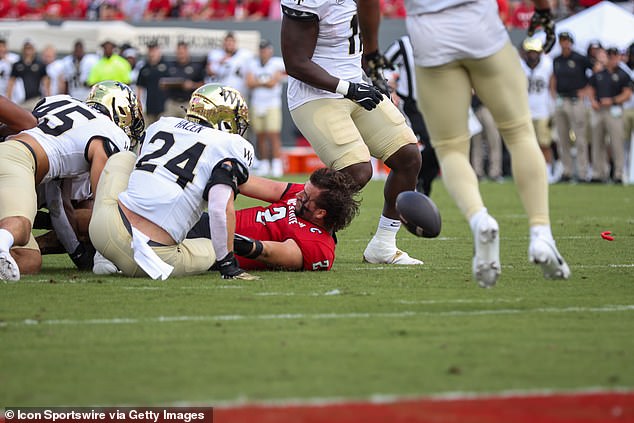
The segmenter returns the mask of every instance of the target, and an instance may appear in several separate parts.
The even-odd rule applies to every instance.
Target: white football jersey
[[[99,56],[95,54],[85,54],[78,63],[71,54],[61,59],[63,64],[63,76],[67,85],[67,90],[69,95],[80,100],[85,100],[90,92],[90,88],[85,85],[86,81],[93,66],[99,59]]]
[[[509,41],[509,35],[499,16],[498,6],[495,0],[447,1],[413,0],[405,3],[408,15],[406,19],[406,25],[412,44],[416,64],[425,67],[431,67],[443,65],[457,60],[472,59],[481,59],[492,55],[501,50]],[[442,2],[445,7],[436,12],[426,10],[426,5],[430,5]]]
[[[312,61],[319,65],[334,77],[355,83],[363,82],[363,72],[361,66],[362,46],[358,22],[356,1],[352,0],[281,0],[283,14],[290,16],[304,16],[308,14],[316,15],[319,20],[319,33]],[[342,98],[342,94],[334,93],[311,86],[294,78],[289,77],[287,94],[289,109],[292,110],[309,101],[324,98]]]
[[[432,0],[434,1],[426,0],[405,0],[405,5],[408,15],[414,15],[426,13],[436,13],[440,11],[467,3],[473,2],[475,0]],[[486,0],[489,1],[496,1],[494,0]]]
[[[263,87],[257,87],[252,90],[249,106],[254,115],[258,116],[264,113],[271,108],[281,107],[282,103],[282,81],[280,80],[273,88]],[[260,57],[252,58],[247,67],[247,74],[252,74],[256,80],[263,82],[269,80],[275,75],[279,73],[285,73],[285,66],[281,57],[274,56],[269,59],[266,64],[262,64]]]
[[[552,100],[549,91],[549,83],[553,70],[552,60],[548,56],[542,55],[539,64],[532,70],[522,59],[521,63],[528,80],[528,94],[529,106],[531,113],[532,119],[543,119],[547,118],[551,115],[552,105]]]
[[[197,124],[184,119],[171,117],[163,117],[147,128],[145,139],[134,169],[130,177],[127,189],[119,195],[119,200],[129,209],[166,230],[177,243],[183,241],[187,233],[200,218],[207,203],[206,198],[213,170],[217,164],[227,159],[235,159],[244,167],[245,173],[251,167],[254,155],[253,146],[241,136],[221,131]]]
[[[54,178],[62,178],[73,177],[90,170],[90,164],[86,159],[87,145],[92,138],[99,137],[109,140],[110,147],[114,152],[130,150],[130,141],[125,132],[105,115],[89,107],[84,103],[67,95],[47,96],[43,102],[36,107],[33,112],[39,122],[36,127],[23,131],[33,137],[42,147],[48,156],[49,170],[41,183],[44,183]]]

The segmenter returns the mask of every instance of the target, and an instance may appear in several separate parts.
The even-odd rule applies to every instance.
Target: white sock
[[[3,251],[9,251],[12,246],[13,246],[14,242],[14,238],[13,236],[8,230],[4,229],[0,229],[0,250]]]
[[[401,225],[400,220],[390,219],[382,215],[381,215],[377,229],[374,238],[378,241],[391,244],[395,246],[396,244],[396,235]]]
[[[551,241],[554,241],[551,230],[551,227],[548,225],[535,225],[530,227],[530,235],[531,241],[536,238],[540,238]]]
[[[482,218],[489,214],[487,208],[482,208],[481,210],[472,215],[469,221],[469,224],[471,229],[473,233],[475,233],[479,222]]]

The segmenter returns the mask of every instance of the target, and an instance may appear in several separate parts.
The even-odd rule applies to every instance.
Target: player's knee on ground
[[[23,246],[27,244],[30,238],[31,230],[32,226],[31,221],[27,218],[23,216],[10,216],[0,220],[0,227],[9,231],[13,236],[14,240],[13,245],[16,246]]]

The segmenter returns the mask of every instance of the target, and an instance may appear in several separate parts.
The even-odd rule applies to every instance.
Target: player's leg
[[[214,265],[216,258],[211,240],[207,238],[197,238],[195,239],[186,239],[181,243],[176,246],[156,246],[152,247],[159,257],[166,263],[174,267],[170,277],[201,274],[208,272],[210,268]]]
[[[20,273],[38,273],[41,267],[41,256],[38,248],[31,234],[32,225],[37,209],[37,201],[35,187],[35,160],[29,148],[17,141],[7,141],[0,144],[0,209],[0,280],[7,281],[16,281],[20,279]],[[15,252],[16,248],[26,251]]]
[[[551,231],[548,206],[548,187],[544,157],[539,149],[528,106],[527,81],[521,68],[517,52],[509,42],[502,50],[483,60],[467,62],[474,87],[485,105],[489,108],[511,155],[513,176],[523,205],[529,220],[531,239],[529,250],[530,261],[541,264],[546,278],[567,278],[570,273],[569,268],[557,250]]]
[[[593,111],[592,140],[592,168],[593,172],[591,181],[605,183],[609,176],[608,162],[606,140],[605,119],[606,119],[604,111],[598,110],[600,111]]]
[[[351,117],[353,111],[361,107],[352,102],[342,99],[321,99],[308,102],[291,111],[291,115],[297,127],[309,142],[321,160],[326,166],[339,170],[344,170],[351,175],[360,187],[364,187],[371,178],[372,174],[372,167],[370,163],[370,153]]]
[[[371,263],[406,264],[423,264],[420,260],[412,258],[396,247],[396,235],[401,225],[395,206],[396,198],[401,192],[414,190],[416,185],[421,165],[421,156],[416,137],[412,129],[407,126],[404,116],[392,102],[385,98],[375,109],[369,112],[359,108],[353,113],[352,117],[373,157],[381,160],[391,169],[384,186],[384,205],[375,235],[369,243],[364,252],[364,259]]]
[[[474,278],[482,286],[491,286],[495,284],[501,271],[499,259],[499,229],[496,221],[489,215],[483,203],[479,190],[477,177],[469,161],[470,134],[468,126],[468,113],[471,101],[471,85],[469,76],[460,63],[450,63],[442,66],[427,68],[417,67],[417,85],[419,89],[419,101],[441,169],[442,179],[449,193],[469,223],[473,233],[475,250],[473,265]]]
[[[105,274],[114,273],[119,269],[126,276],[139,276],[143,274],[134,260],[133,251],[131,247],[132,237],[125,225],[117,202],[118,194],[125,190],[136,159],[134,153],[128,152],[122,152],[114,155],[108,160],[100,177],[96,192],[92,216],[89,227],[90,238],[93,245],[102,257],[95,256],[95,264],[92,270],[98,274]]]

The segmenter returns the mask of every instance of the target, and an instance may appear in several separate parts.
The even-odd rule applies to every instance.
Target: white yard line
[[[624,305],[605,305],[597,307],[552,307],[528,309],[493,309],[475,310],[431,311],[409,311],[377,313],[373,312],[363,313],[319,313],[313,314],[297,313],[254,315],[212,315],[190,316],[163,316],[144,318],[125,317],[117,318],[91,319],[63,319],[41,320],[27,319],[19,321],[0,322],[0,327],[22,327],[46,325],[59,325],[68,326],[72,325],[137,324],[188,322],[205,322],[251,320],[267,321],[272,320],[293,320],[297,319],[308,320],[351,319],[426,317],[468,317],[488,315],[559,313],[605,313],[634,311],[634,304],[626,304]]]
[[[570,390],[563,390],[551,388],[520,390],[506,390],[495,392],[478,393],[474,392],[447,392],[425,395],[414,395],[374,394],[362,397],[331,397],[295,398],[264,400],[255,400],[242,397],[231,400],[206,401],[202,403],[183,401],[167,404],[163,406],[188,407],[206,407],[210,406],[221,409],[243,408],[249,406],[277,407],[281,408],[303,406],[331,406],[357,403],[380,404],[389,404],[407,401],[426,400],[434,401],[485,400],[559,396],[583,396],[601,394],[629,394],[634,393],[632,387],[586,387]]]

